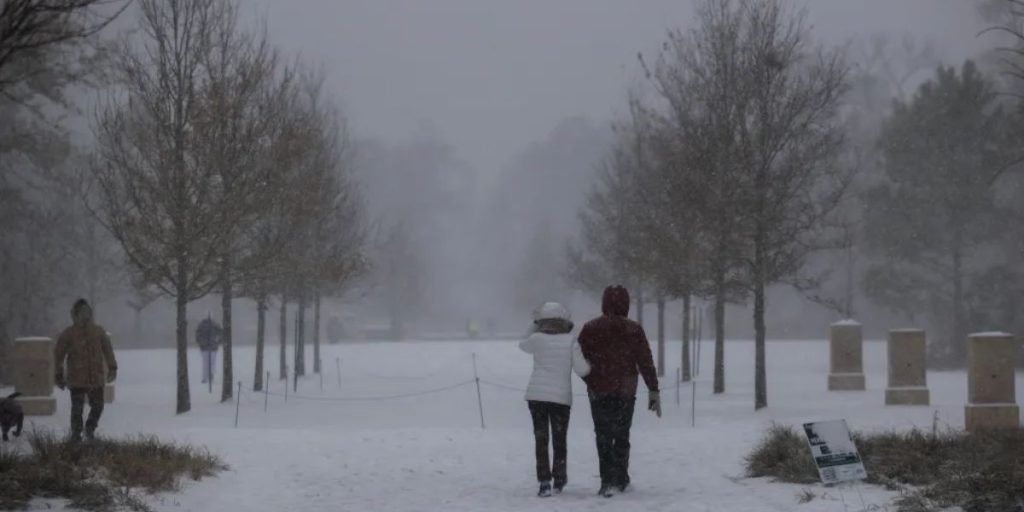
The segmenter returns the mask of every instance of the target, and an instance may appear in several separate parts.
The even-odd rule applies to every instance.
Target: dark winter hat
[[[609,315],[620,316],[624,317],[628,316],[630,304],[630,297],[628,291],[622,285],[613,285],[607,287],[604,291],[602,301],[602,314]]]
[[[84,298],[80,298],[74,303],[72,307],[71,312],[72,319],[75,319],[80,311],[84,308],[92,308],[89,304]]]

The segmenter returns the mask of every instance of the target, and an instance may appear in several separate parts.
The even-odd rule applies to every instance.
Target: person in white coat
[[[533,356],[533,369],[525,396],[533,421],[535,441],[537,478],[540,484],[539,496],[546,497],[561,492],[567,482],[567,454],[566,439],[572,402],[572,390],[571,375],[573,371],[582,378],[589,374],[590,367],[572,333],[573,325],[568,310],[558,302],[547,302],[535,311],[533,332],[520,344],[520,348]],[[553,465],[549,465],[548,448],[550,438],[553,449]]]

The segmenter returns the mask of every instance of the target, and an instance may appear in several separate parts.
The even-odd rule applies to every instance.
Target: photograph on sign
[[[862,460],[850,434],[845,420],[834,420],[821,422],[805,423],[803,427],[817,468],[822,482],[826,484],[830,484],[854,480],[864,480],[867,476]]]

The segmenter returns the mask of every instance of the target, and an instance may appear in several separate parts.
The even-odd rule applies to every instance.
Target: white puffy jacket
[[[572,392],[571,375],[573,371],[582,378],[590,373],[590,366],[584,357],[578,343],[572,334],[548,334],[540,332],[535,332],[518,345],[523,351],[533,355],[534,362],[533,369],[525,396],[526,401],[539,401],[550,402],[572,406]]]

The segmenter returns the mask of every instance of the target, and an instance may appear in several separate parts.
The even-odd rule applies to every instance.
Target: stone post
[[[925,331],[918,329],[900,329],[890,331],[888,339],[887,351],[888,355],[888,385],[885,396],[885,405],[930,405],[930,395],[927,386],[927,352]]]
[[[979,333],[970,335],[968,339],[968,403],[965,409],[965,426],[967,431],[974,432],[986,430],[1011,429],[1020,427],[1019,410],[1015,395],[1015,349],[1013,336],[1005,333]]]
[[[828,377],[828,387],[830,391],[854,390],[861,391],[865,389],[865,377],[863,371],[863,354],[862,325],[852,320],[845,320],[831,325],[830,334],[830,373]]]
[[[34,416],[48,416],[56,413],[56,400],[53,395],[55,369],[54,354],[54,342],[49,338],[39,337],[16,338],[11,357],[13,363],[15,391],[23,394],[17,401],[23,406],[25,415]]]

